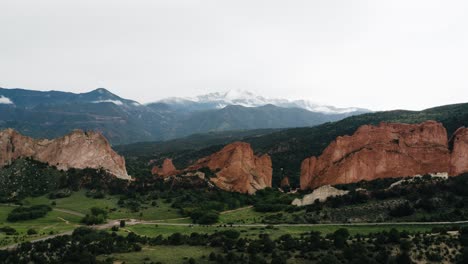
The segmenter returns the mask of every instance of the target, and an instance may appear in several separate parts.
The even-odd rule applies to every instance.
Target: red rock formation
[[[316,157],[309,157],[311,158],[306,158],[301,164],[301,165],[300,188],[304,190],[310,188],[310,186],[312,186],[311,182],[315,173],[315,171],[314,171],[316,167],[317,159]]]
[[[271,187],[272,175],[272,163],[269,155],[263,155],[259,157],[255,156],[251,147],[248,143],[240,142],[236,142],[226,146],[220,151],[199,160],[194,164],[185,170],[188,171],[198,170],[207,167],[216,175],[209,180],[220,188],[227,191],[232,191],[252,194],[259,190],[267,187]]]
[[[351,136],[339,137],[326,148],[320,157],[312,157],[304,160],[301,167],[301,188],[305,189],[330,184],[339,184],[355,182],[362,180],[372,180],[378,178],[410,176],[429,173],[448,172],[450,165],[450,152],[448,148],[447,132],[442,124],[432,121],[428,121],[420,124],[401,124],[383,123],[378,126],[365,125],[361,127]],[[460,167],[467,167],[462,161],[458,161],[459,166],[455,166],[454,171],[460,171]],[[463,151],[459,151],[459,160],[463,159]],[[460,134],[459,138],[467,138]]]
[[[468,129],[463,127],[458,129],[453,135],[451,141],[450,139],[450,144],[452,147],[451,163],[450,170],[450,175],[458,175],[463,173],[468,172]]]
[[[69,134],[63,137],[51,140],[45,139],[36,140],[22,135],[11,129],[0,131],[0,167],[10,164],[15,159],[28,157],[57,167],[59,169],[66,170],[70,168],[85,169],[83,168],[103,169],[115,176],[122,179],[131,179],[126,170],[124,158],[114,152],[105,137],[99,133],[93,132],[84,132],[80,130],[76,130]]]
[[[290,187],[290,184],[289,177],[285,176],[281,181],[280,186],[281,188],[285,188]]]
[[[157,166],[154,166],[152,169],[152,173],[153,175],[157,175],[162,177],[166,177],[174,175],[178,173],[180,173],[179,172],[173,164],[171,159],[166,158],[163,162],[162,166],[161,167]]]

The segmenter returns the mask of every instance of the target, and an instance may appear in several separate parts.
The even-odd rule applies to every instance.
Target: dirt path
[[[85,214],[75,211],[74,211],[67,209],[57,208],[53,208],[54,211],[62,212],[65,213],[81,217],[84,217],[85,215]]]
[[[253,206],[246,206],[248,207],[244,207],[231,210],[224,211],[219,214],[226,214],[238,211],[247,210],[245,209],[253,208]]]

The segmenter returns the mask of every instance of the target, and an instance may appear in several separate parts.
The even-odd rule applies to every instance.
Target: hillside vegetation
[[[157,163],[168,157],[174,159],[174,164],[179,168],[184,167],[202,157],[221,149],[222,145],[234,141],[241,140],[250,143],[257,153],[267,153],[272,157],[273,165],[273,185],[278,185],[283,176],[289,176],[292,185],[296,187],[299,183],[300,169],[301,162],[307,157],[320,155],[323,150],[338,136],[349,135],[353,134],[358,127],[367,124],[377,125],[382,122],[417,123],[429,120],[441,121],[447,129],[449,136],[459,127],[468,125],[468,104],[457,104],[437,107],[420,111],[410,111],[400,110],[370,113],[346,118],[340,121],[327,123],[313,127],[286,129],[270,133],[261,133],[251,136],[224,137],[223,140],[219,140],[219,134],[211,140],[209,134],[203,137],[198,136],[204,140],[199,142],[195,136],[177,140],[177,148],[171,149],[175,141],[161,142],[153,149],[142,147],[147,143],[140,143],[138,146],[148,150],[147,152],[139,151],[138,153],[125,146],[117,148],[130,162],[129,174],[138,175],[136,168],[149,167],[148,161],[153,160]],[[159,151],[155,149],[165,149],[165,151]]]

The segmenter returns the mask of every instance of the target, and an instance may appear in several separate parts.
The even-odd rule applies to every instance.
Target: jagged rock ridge
[[[207,179],[219,188],[224,190],[229,191],[253,194],[258,190],[263,189],[267,187],[271,187],[272,181],[272,165],[271,158],[267,155],[263,155],[259,157],[254,154],[250,144],[242,142],[234,142],[226,146],[221,150],[207,157],[201,159],[185,169],[181,171],[177,171],[170,160],[166,159],[161,168],[157,167],[152,169],[154,173],[162,177],[172,176],[175,174],[193,176],[193,171],[198,171],[206,168],[214,175],[207,175]]]
[[[451,175],[457,175],[468,170],[468,163],[466,159],[468,155],[468,129],[462,128],[457,131],[451,141],[453,152],[450,151],[446,131],[442,124],[434,121],[427,121],[419,124],[382,123],[377,126],[366,125],[362,126],[351,136],[339,137],[324,150],[321,156],[308,158],[303,161],[301,168],[301,189],[315,188],[327,184],[340,184],[356,182],[362,180],[370,180],[389,177],[401,177],[432,173],[447,172]]]
[[[166,177],[174,175],[178,173],[180,173],[179,172],[173,164],[171,159],[166,158],[163,162],[162,166],[160,167],[158,166],[154,166],[151,171],[152,174],[154,175],[158,175],[162,177]]]
[[[34,139],[20,134],[12,129],[7,129],[0,132],[0,167],[10,164],[13,160],[21,158],[29,158],[49,164],[63,170],[67,170],[71,168],[82,169],[86,168],[99,169],[103,169],[118,178],[129,180],[132,178],[127,174],[125,164],[125,159],[114,152],[106,138],[99,133],[95,132],[85,132],[81,130],[76,130],[62,137],[50,140],[48,139]]]

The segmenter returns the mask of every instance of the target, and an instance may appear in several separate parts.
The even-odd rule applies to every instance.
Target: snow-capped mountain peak
[[[264,104],[266,101],[266,99],[251,92],[239,89],[233,89],[225,92],[216,92],[198,96],[193,99],[193,101],[204,103],[205,102],[214,102],[212,101],[224,102],[228,105],[235,104],[246,106],[258,106]]]
[[[249,91],[238,89],[234,89],[223,92],[214,92],[190,98],[185,98],[173,97],[164,99],[157,102],[158,103],[164,103],[172,105],[179,109],[199,110],[216,109],[223,108],[229,105],[238,105],[246,107],[256,107],[271,104],[279,107],[292,108],[300,108],[315,112],[330,114],[343,114],[355,112],[369,112],[370,110],[353,107],[345,108],[338,108],[333,106],[323,105],[307,100],[272,99],[257,95]]]

